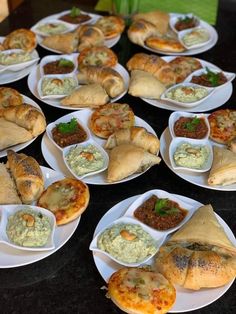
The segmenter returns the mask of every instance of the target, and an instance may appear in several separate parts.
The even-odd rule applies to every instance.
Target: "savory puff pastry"
[[[5,108],[11,106],[15,106],[23,104],[23,98],[21,94],[16,90],[12,88],[8,87],[0,87],[0,109],[3,108]]]
[[[0,183],[1,181],[0,188],[0,204],[21,204],[21,201],[18,195],[14,181],[11,177],[6,167],[3,163],[0,163]]]
[[[3,45],[5,49],[22,49],[29,52],[33,51],[37,45],[37,41],[35,33],[28,29],[20,28],[22,29],[18,29],[12,32],[7,35],[3,42]]]
[[[78,34],[75,32],[72,33],[58,34],[57,34],[46,37],[42,40],[42,45],[43,45],[49,48],[59,51],[63,53],[70,54],[76,51],[77,51],[78,41]]]
[[[82,25],[77,29],[76,33],[78,34],[79,40],[78,46],[77,49],[80,53],[83,49],[95,46],[103,46],[105,41],[105,38],[103,32],[99,28],[92,25],[85,24],[87,25]]]

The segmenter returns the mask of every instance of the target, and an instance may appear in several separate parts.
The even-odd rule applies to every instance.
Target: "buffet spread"
[[[54,110],[64,109],[73,111],[48,124],[42,108],[31,99],[12,87],[0,86],[0,157],[7,156],[7,163],[0,163],[0,201],[1,207],[0,242],[10,247],[0,258],[0,268],[16,267],[33,263],[54,253],[73,235],[90,200],[89,184],[96,185],[122,184],[158,167],[159,162],[164,162],[176,175],[193,184],[209,189],[228,191],[236,191],[236,109],[217,109],[230,98],[235,74],[220,68],[216,65],[192,56],[210,49],[217,43],[218,35],[213,27],[191,14],[164,13],[159,11],[135,14],[127,31],[128,39],[148,51],[134,54],[124,66],[120,64],[117,56],[111,48],[118,42],[125,27],[125,21],[119,16],[102,16],[81,11],[75,7],[71,10],[46,17],[28,29],[17,29],[0,39],[0,85],[8,84],[28,75],[28,89],[35,97]],[[200,308],[212,302],[228,290],[236,275],[236,241],[233,233],[220,216],[216,214],[211,204],[203,204],[190,198],[156,189],[123,200],[110,209],[99,221],[89,248],[92,252],[96,267],[108,285],[108,296],[122,310],[128,313],[160,313],[186,311],[192,310],[193,298]],[[158,108],[173,111],[170,115],[168,125],[159,138],[153,128],[144,120],[135,115],[132,105],[122,102],[122,98],[126,93]],[[20,152],[42,133],[41,147],[43,156],[52,169],[40,166],[36,159]],[[37,50],[37,44],[49,51],[48,55],[40,59]],[[10,259],[16,249],[22,251],[20,258]],[[192,297],[187,297],[189,290]]]

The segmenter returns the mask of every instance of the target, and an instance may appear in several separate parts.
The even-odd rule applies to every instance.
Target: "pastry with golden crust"
[[[78,34],[75,32],[72,33],[58,34],[57,34],[45,37],[42,41],[42,45],[52,49],[63,53],[70,54],[77,51],[78,41],[79,43]]]
[[[123,18],[119,16],[109,15],[111,16],[104,16],[98,19],[94,25],[102,30],[103,33],[105,37],[105,39],[110,39],[115,37],[122,33],[125,27],[125,23]]]
[[[8,87],[0,87],[0,108],[5,108],[11,106],[17,106],[23,104],[23,96],[16,90],[12,88]]]
[[[186,49],[177,39],[167,36],[157,36],[153,35],[155,36],[151,36],[146,39],[145,44],[149,47],[153,49],[165,52],[172,52],[177,53],[185,51]]]
[[[37,45],[37,41],[35,33],[28,29],[22,28],[13,31],[6,36],[3,42],[3,45],[5,49],[22,49],[29,52],[33,51]]]
[[[86,48],[81,51],[78,57],[78,65],[80,69],[84,66],[101,66],[112,67],[116,65],[118,61],[118,59],[115,53],[109,48],[105,46],[101,46],[97,47],[96,46],[94,47]]]
[[[80,53],[83,49],[88,48],[95,46],[103,46],[104,44],[105,38],[103,33],[99,28],[94,26],[95,25],[89,25],[85,24],[87,25],[81,25],[76,31],[77,35],[78,33],[79,41],[77,49]]]

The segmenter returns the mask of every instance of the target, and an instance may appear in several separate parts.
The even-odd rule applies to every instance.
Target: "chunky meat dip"
[[[164,198],[159,198],[154,195],[148,199],[134,211],[134,216],[139,220],[145,224],[155,229],[160,230],[167,230],[176,226],[184,219],[188,211],[180,207],[178,203],[168,199]]]
[[[202,139],[206,136],[208,132],[208,128],[204,119],[205,118],[199,118],[195,116],[196,117],[181,117],[175,122],[174,127],[174,132],[176,136],[189,138],[198,139]]]
[[[53,61],[48,63],[43,66],[44,74],[64,74],[71,73],[74,69],[75,67],[72,61],[65,59],[61,58],[60,60]]]

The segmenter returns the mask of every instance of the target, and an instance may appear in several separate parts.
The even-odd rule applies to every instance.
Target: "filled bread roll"
[[[78,34],[75,32],[72,33],[58,34],[57,34],[46,37],[42,40],[42,45],[43,45],[49,48],[59,51],[63,53],[70,54],[76,51],[77,51],[78,41]]]
[[[142,97],[152,99],[159,99],[161,95],[166,89],[164,85],[159,81],[151,74],[147,72],[138,70],[133,70],[131,73],[131,78],[128,93],[133,96],[138,97]]]
[[[213,186],[216,185],[228,185],[232,184],[236,182],[236,155],[234,152],[227,149],[226,148],[217,146],[213,146],[213,162],[208,179],[208,184]]]
[[[22,49],[28,52],[30,52],[34,50],[37,45],[37,41],[35,33],[28,29],[22,28],[13,31],[6,36],[3,42],[3,45],[6,50],[11,49]]]
[[[46,121],[44,116],[42,112],[41,112],[31,105],[27,104],[23,104],[18,106],[10,107],[0,110],[0,117],[2,117],[6,120],[14,123],[21,127],[25,128],[27,130],[35,137],[42,133],[45,130],[46,126]]]
[[[234,244],[230,241],[215,215],[211,205],[207,205],[199,208],[185,225],[173,234],[165,245],[161,247],[156,259],[156,269],[160,272],[173,283],[177,284],[189,289],[197,290],[201,288],[205,288],[218,287],[226,284],[236,276],[236,249]]]
[[[81,108],[88,107],[92,108],[96,108],[107,103],[109,101],[109,97],[104,89],[100,84],[96,83],[92,84],[86,85],[80,87],[74,91],[69,95],[63,99],[62,98],[61,104],[65,106],[69,106]]]
[[[106,150],[107,149],[111,149],[118,145],[130,143],[142,148],[151,153],[155,155],[158,154],[160,145],[159,139],[153,134],[147,131],[145,128],[141,127],[134,126],[129,128],[116,130],[113,134],[109,136],[105,145]]]
[[[76,33],[77,32],[79,39],[78,48],[78,50],[80,53],[83,49],[88,48],[95,46],[103,46],[104,44],[105,38],[103,32],[99,28],[92,25],[82,25],[77,29]]]
[[[85,84],[96,83],[103,85],[102,86],[110,97],[112,98],[116,97],[125,91],[125,84],[123,78],[118,72],[113,69],[108,67],[86,66],[82,68],[78,74],[78,79],[81,84]]]
[[[113,182],[121,180],[135,173],[143,171],[152,166],[160,163],[161,159],[157,156],[149,153],[142,148],[136,146],[132,144],[122,144],[115,147],[111,150],[110,155],[110,159],[108,169],[107,182]]]
[[[156,50],[160,50],[164,52],[172,52],[176,53],[185,51],[186,49],[179,41],[177,38],[167,37],[163,37],[156,35],[152,35],[146,39],[145,44],[149,47]]]
[[[36,160],[32,157],[28,156],[24,154],[18,154],[11,150],[8,150],[7,154],[8,162],[8,166],[14,180],[16,184],[17,189],[21,199],[24,204],[30,204],[34,201],[37,200],[43,191],[44,187],[44,180],[42,172],[40,167]]]
[[[11,106],[17,106],[23,104],[23,96],[16,90],[12,88],[8,87],[0,87],[0,109],[3,108],[5,108]]]
[[[144,20],[137,20],[132,23],[127,32],[127,34],[129,38],[131,41],[132,42],[141,46],[144,46],[145,44],[145,40],[149,37],[153,35],[160,35],[159,31],[157,30],[155,25],[151,23]]]
[[[3,163],[0,163],[0,183],[1,181],[0,188],[0,204],[21,204],[21,201],[18,195],[14,181],[11,177],[6,167]]]

